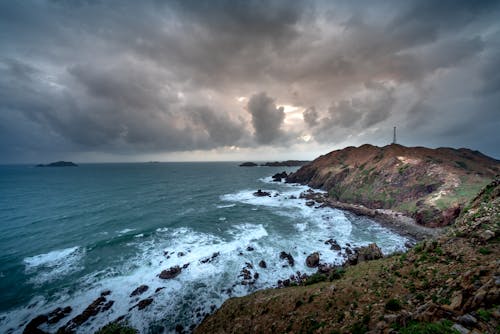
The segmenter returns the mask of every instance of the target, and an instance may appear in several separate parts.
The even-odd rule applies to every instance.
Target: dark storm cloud
[[[500,82],[497,69],[500,50],[498,15],[499,1],[389,1],[385,2],[315,1],[83,1],[38,1],[0,2],[0,107],[1,133],[0,154],[8,151],[22,159],[22,151],[121,152],[162,152],[199,150],[233,146],[247,147],[291,145],[304,135],[313,137],[308,145],[338,142],[342,137],[365,133],[359,140],[376,140],[378,129],[391,128],[394,124],[415,132],[408,144],[442,143],[446,145],[468,146],[452,133],[464,128],[459,120],[486,119],[492,124],[500,126],[497,114]],[[475,140],[478,149],[500,153],[490,141]],[[302,116],[284,112],[279,105],[288,105],[303,111]],[[482,135],[481,131],[470,128],[468,138]]]
[[[258,143],[265,144],[271,144],[282,136],[281,128],[285,115],[283,107],[277,107],[273,99],[269,97],[263,92],[261,92],[252,96],[249,100],[247,107],[248,112],[252,115],[252,124],[255,132],[254,135]]]

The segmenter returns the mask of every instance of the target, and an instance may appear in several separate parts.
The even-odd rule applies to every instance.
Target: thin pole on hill
[[[393,131],[393,144],[396,144],[397,143],[396,138],[396,126],[394,126]]]

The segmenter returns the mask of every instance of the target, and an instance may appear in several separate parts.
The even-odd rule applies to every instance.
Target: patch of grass
[[[398,299],[393,298],[388,301],[385,306],[385,309],[392,311],[397,311],[401,309],[402,308],[401,303]]]
[[[103,327],[98,330],[95,334],[137,334],[138,332],[137,330],[131,327],[123,325],[116,323],[109,323]]]
[[[487,310],[483,309],[479,309],[478,311],[477,309],[477,314],[481,319],[485,321],[489,321],[491,317],[491,312]]]
[[[329,280],[331,281],[340,279],[345,274],[345,270],[342,268],[338,268],[334,270],[330,273]]]
[[[453,323],[450,321],[445,320],[440,322],[435,323],[419,322],[414,322],[410,324],[404,328],[399,328],[399,333],[404,334],[454,334],[458,332],[451,328],[452,324]]]
[[[468,169],[468,167],[466,163],[462,161],[455,161],[455,163],[458,167],[463,169],[466,170]]]
[[[403,173],[411,166],[408,164],[404,164],[403,166],[399,167],[398,172],[401,175],[405,174]]]
[[[323,282],[327,280],[327,276],[325,274],[315,273],[314,274],[308,277],[305,282],[304,285],[309,286],[307,285],[317,284],[315,283]]]
[[[479,253],[483,255],[486,255],[491,254],[492,251],[488,248],[483,247],[479,248]]]
[[[367,332],[368,330],[367,325],[361,322],[357,322],[351,326],[351,333],[354,334],[363,334]]]

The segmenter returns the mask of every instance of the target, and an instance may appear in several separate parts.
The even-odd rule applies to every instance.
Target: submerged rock
[[[331,239],[327,239],[329,240],[325,241],[325,244],[327,244],[331,245],[330,249],[333,250],[339,251],[341,250],[341,246],[336,242],[338,241]]]

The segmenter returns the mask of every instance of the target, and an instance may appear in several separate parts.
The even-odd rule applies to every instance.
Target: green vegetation
[[[486,180],[482,180],[474,182],[465,178],[462,178],[461,183],[454,191],[446,196],[442,197],[435,202],[436,206],[441,210],[447,209],[448,208],[459,203],[464,203],[475,197],[480,190],[490,181]]]
[[[131,327],[123,325],[116,323],[109,323],[94,333],[97,334],[138,334],[137,330]]]
[[[390,311],[397,311],[401,309],[402,308],[401,303],[398,299],[392,298],[394,299],[391,299],[386,303],[385,308],[386,309]]]
[[[399,333],[404,334],[453,334],[458,332],[451,328],[453,322],[445,320],[440,322],[435,323],[417,322],[410,323],[407,327],[399,329]]]
[[[309,285],[315,284],[321,282],[323,282],[327,280],[327,276],[325,274],[315,273],[313,275],[309,276],[306,280],[304,285],[308,286]]]
[[[482,246],[479,250],[479,253],[483,255],[486,255],[491,254],[491,250],[487,248],[483,247]]]

